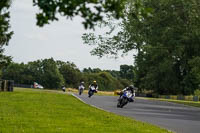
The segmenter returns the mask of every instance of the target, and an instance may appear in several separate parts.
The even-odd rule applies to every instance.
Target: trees
[[[120,18],[124,14],[122,14],[126,0],[33,0],[34,6],[38,6],[40,10],[40,11],[37,15],[37,24],[38,26],[42,26],[49,23],[49,21],[53,21],[58,20],[58,15],[56,14],[59,14],[68,18],[72,18],[78,15],[82,17],[84,19],[83,24],[86,29],[89,28],[94,28],[95,23],[102,20],[104,15],[106,15],[103,13],[107,13],[110,12],[114,14],[115,18]]]
[[[10,0],[1,0],[0,5],[0,72],[2,68],[2,67],[6,65],[11,61],[11,57],[3,55],[4,49],[3,47],[6,45],[8,45],[9,40],[10,40],[13,33],[14,32],[9,31],[10,27],[9,20],[10,17],[8,9],[9,9],[11,3]]]
[[[8,10],[10,6],[11,2],[10,0],[1,0],[0,5],[0,53],[4,52],[2,51],[2,47],[5,45],[8,45],[9,40],[10,40],[13,33],[14,32],[10,32],[10,30],[9,32],[10,26],[9,22],[10,14]]]
[[[61,88],[62,85],[64,85],[64,79],[62,74],[60,73],[56,63],[53,58],[49,58],[51,59],[45,59],[41,61],[41,66],[42,72],[43,76],[42,74],[41,84],[42,84],[47,88],[55,89],[56,87],[56,89]]]
[[[14,63],[13,62],[8,65],[8,67],[5,67],[4,66],[2,75],[3,79],[11,79],[15,81],[15,83],[20,84],[33,84],[33,82],[37,82],[44,86],[45,88],[54,89],[59,88],[64,84],[64,80],[62,75],[60,73],[56,65],[56,62],[51,58],[49,59],[39,60],[31,62],[28,62],[28,64],[20,63],[22,64]]]
[[[85,81],[87,82],[85,83],[91,83],[95,80],[96,80],[99,86],[100,90],[105,90],[109,91],[118,89],[122,89],[130,85],[131,84],[133,84],[133,66],[125,65],[121,65],[120,67],[120,71],[114,70],[102,70],[98,68],[95,68],[93,69],[89,67],[88,69],[84,68],[83,71],[84,82]],[[86,84],[88,85],[90,84]]]
[[[189,65],[189,63],[194,57],[198,57],[200,53],[196,51],[200,49],[199,41],[200,43],[199,33],[200,35],[200,28],[195,27],[200,24],[199,17],[200,9],[198,8],[200,4],[198,0],[180,1],[176,1],[170,0],[164,1],[160,1],[159,4],[155,0],[151,0],[151,2],[145,1],[144,5],[152,8],[153,10],[151,17],[144,18],[144,21],[137,21],[136,19],[132,19],[131,23],[135,24],[135,28],[137,27],[138,34],[135,35],[133,34],[134,37],[140,36],[142,38],[136,46],[140,49],[138,49],[138,54],[136,63],[139,65],[143,62],[146,67],[146,71],[144,79],[149,85],[149,89],[153,87],[156,92],[162,94],[192,94],[194,90],[198,88],[198,84],[194,83],[194,75],[191,75],[191,70],[193,66]],[[139,66],[139,68],[144,68],[144,66]]]
[[[124,79],[129,79],[127,80],[133,81],[134,77],[134,67],[131,65],[120,65],[120,77]]]
[[[105,72],[101,71],[103,72],[93,73],[83,73],[84,79],[85,77],[84,81],[86,82],[86,86],[89,86],[94,80],[97,81],[98,87],[99,85],[99,90],[108,91],[117,90],[115,89],[120,89],[124,88],[123,84],[121,84],[120,80],[114,77],[109,73],[104,71]]]
[[[46,59],[33,61],[26,64],[22,63],[17,63],[11,62],[8,66],[3,68],[2,75],[3,79],[5,79],[14,80],[16,84],[26,84],[30,85],[36,82],[49,89],[56,89],[61,88],[61,85],[65,85],[67,87],[77,88],[81,81],[84,81],[86,89],[88,89],[89,85],[95,80],[96,80],[99,86],[99,90],[103,90],[110,91],[118,89],[122,89],[131,84],[131,81],[127,79],[122,79],[120,76],[120,71],[112,70],[109,71],[101,70],[98,68],[90,69],[92,68],[86,69],[83,70],[91,70],[89,71],[81,72],[76,66],[74,63],[69,62],[65,62],[58,60],[56,61],[52,58],[48,59]],[[113,74],[117,77],[112,76],[112,74]],[[118,76],[115,75],[116,74],[118,74]]]
[[[8,65],[8,67],[4,68],[3,71],[3,79],[12,80],[10,79],[15,80],[16,83],[23,83],[21,84],[25,83],[25,79],[26,79],[24,71],[25,70],[25,66],[22,62],[22,64],[14,63],[10,63],[12,64]]]
[[[200,55],[200,18],[200,2],[197,0],[180,1],[168,0],[160,0],[159,2],[156,0],[142,0],[142,6],[150,11],[148,13],[138,17],[136,14],[142,14],[142,11],[136,9],[135,3],[132,2],[126,12],[127,16],[120,25],[122,30],[112,37],[103,38],[101,35],[99,38],[91,34],[83,36],[83,38],[87,44],[92,44],[96,42],[97,47],[94,49],[93,54],[101,56],[108,54],[112,54],[116,55],[120,50],[124,53],[128,52],[132,50],[136,50],[135,59],[135,66],[136,78],[135,82],[139,88],[154,90],[155,93],[164,94],[192,94],[194,90],[198,88],[199,82],[197,83],[198,76],[194,74],[197,70],[192,60],[196,60]]]
[[[83,77],[79,70],[74,63],[60,61],[56,61],[59,71],[62,75],[64,79],[65,83],[66,86],[70,87],[74,87],[74,88],[78,87],[79,84],[82,79],[83,81]]]

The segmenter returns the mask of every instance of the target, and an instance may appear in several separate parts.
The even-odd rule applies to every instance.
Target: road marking
[[[82,102],[93,107],[106,112],[113,113],[113,112],[106,110],[103,109],[94,105],[90,104],[87,103],[80,98],[74,94],[72,93],[68,93],[70,94]]]

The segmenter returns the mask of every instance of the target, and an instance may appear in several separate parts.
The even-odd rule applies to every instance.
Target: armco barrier
[[[193,96],[193,101],[199,101],[200,100],[199,96]]]
[[[177,100],[177,96],[175,95],[170,95],[170,99]]]
[[[194,97],[195,96],[185,96],[185,100],[188,101],[193,101]]]
[[[173,95],[159,95],[158,99],[159,98],[166,99],[181,100],[192,101],[200,101],[200,97],[198,96],[189,96],[177,95],[179,96]]]
[[[171,96],[167,95],[166,94],[165,99],[170,99],[170,97]]]
[[[177,98],[177,100],[185,100],[185,97],[181,95],[178,95]]]

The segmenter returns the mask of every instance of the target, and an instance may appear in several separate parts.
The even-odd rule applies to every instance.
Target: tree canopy
[[[42,26],[49,23],[51,21],[59,20],[58,19],[58,13],[60,16],[64,16],[71,19],[76,16],[80,16],[84,19],[83,24],[86,29],[89,28],[93,28],[95,24],[97,21],[101,21],[105,15],[105,13],[112,13],[116,17],[114,18],[119,18],[123,16],[123,11],[125,4],[126,0],[33,0],[34,6],[38,6],[40,10],[40,11],[37,15],[37,24],[38,26]]]
[[[139,88],[154,90],[155,93],[164,94],[192,94],[195,89],[199,88],[199,73],[198,64],[194,64],[194,62],[199,60],[200,54],[199,50],[200,50],[200,0],[159,0],[161,1],[153,0],[142,0],[141,3],[144,8],[149,9],[148,13],[143,15],[137,16],[138,11],[135,7],[133,2],[129,4],[124,20],[118,25],[122,28],[117,34],[111,37],[105,36],[97,36],[93,33],[84,35],[83,38],[86,44],[98,46],[92,51],[92,55],[97,55],[101,57],[105,55],[117,55],[121,51],[126,53],[132,50],[136,50],[135,57],[135,71],[136,75],[135,82]]]
[[[82,80],[83,82],[84,80],[86,89],[88,89],[89,85],[95,80],[96,80],[99,86],[99,90],[105,90],[109,91],[118,89],[122,89],[127,86],[131,84],[131,80],[127,79],[123,79],[119,76],[120,77],[115,77],[110,73],[112,70],[110,71],[102,70],[98,68],[93,68],[95,69],[90,68],[91,71],[85,71],[81,72],[76,66],[74,63],[61,61],[59,60],[56,61],[52,58],[48,59],[46,59],[33,61],[26,64],[22,63],[17,63],[11,62],[8,66],[3,68],[2,74],[2,78],[8,80],[12,79],[17,84],[33,85],[34,81],[49,89],[56,89],[61,88],[62,85],[64,85],[68,88],[78,88],[79,85]],[[120,73],[120,71],[116,71],[116,72]],[[86,68],[83,70],[87,70]]]
[[[8,45],[9,41],[10,40],[13,33],[14,32],[10,31],[10,26],[9,22],[10,16],[10,12],[8,10],[10,6],[11,3],[10,0],[1,0],[0,3],[0,69],[11,61],[11,57],[10,57],[3,55],[4,50],[4,46]]]

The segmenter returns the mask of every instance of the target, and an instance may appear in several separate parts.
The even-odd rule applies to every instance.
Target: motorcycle
[[[89,99],[93,94],[94,96],[94,93],[98,93],[97,92],[94,86],[93,86],[89,88],[88,95]]]
[[[79,95],[81,95],[82,94],[85,87],[82,85],[80,85],[79,88]]]
[[[118,100],[118,104],[117,105],[118,108],[123,108],[123,106],[124,106],[129,102],[135,101],[133,99],[133,95],[130,91],[127,91],[123,92],[123,93]]]

